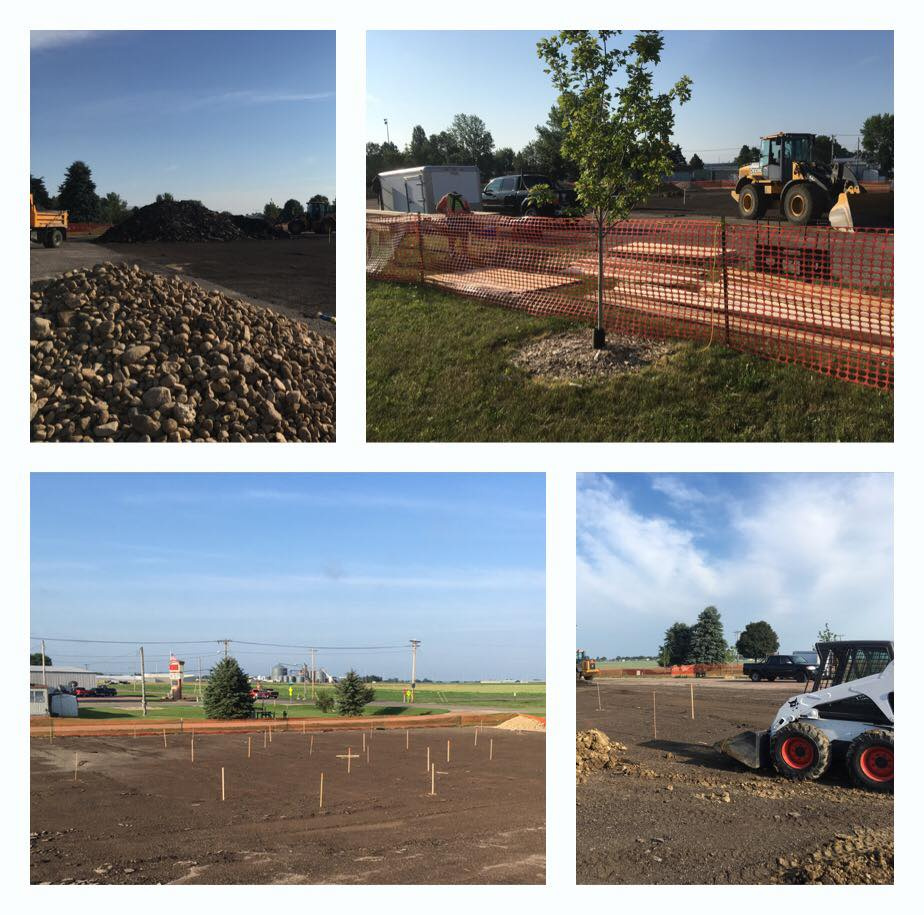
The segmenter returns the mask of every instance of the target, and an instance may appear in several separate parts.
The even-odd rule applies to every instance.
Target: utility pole
[[[386,129],[386,133],[387,141],[390,145],[390,134],[388,126],[388,118],[383,118]]]
[[[146,698],[145,675],[144,652],[143,646],[140,646],[140,653],[141,675],[142,708],[142,716],[146,716],[147,709]]]
[[[47,683],[46,666],[45,643],[44,639],[41,640],[42,664],[42,681],[45,688],[47,695]]]
[[[228,647],[231,640],[227,639],[218,640],[219,644],[224,644],[224,658],[227,659],[228,657]]]
[[[412,657],[411,676],[411,684],[412,702],[416,688],[416,657],[417,649],[421,643],[420,640],[411,639],[410,641]]]

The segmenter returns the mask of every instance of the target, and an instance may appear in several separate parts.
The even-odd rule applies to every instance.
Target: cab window
[[[512,191],[515,189],[517,178],[512,176],[501,179],[501,182],[499,190],[502,192]]]
[[[500,189],[501,181],[502,179],[497,178],[489,182],[485,189],[486,192],[490,192],[495,193]]]

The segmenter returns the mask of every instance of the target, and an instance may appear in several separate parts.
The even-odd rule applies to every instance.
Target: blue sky
[[[46,650],[56,663],[80,664],[105,672],[135,672],[138,643],[173,642],[145,648],[149,667],[164,671],[171,646],[194,669],[200,655],[205,669],[217,656],[219,638],[289,646],[401,646],[419,638],[418,676],[434,679],[544,678],[545,666],[545,480],[542,474],[251,474],[33,474],[31,478],[31,636],[51,638],[126,640],[132,645],[68,645],[49,640]],[[402,648],[378,652],[319,652],[318,663],[337,675],[351,665],[364,673],[409,677],[409,651]],[[231,649],[251,674],[267,673],[273,664],[302,662],[306,651],[239,646]]]
[[[333,31],[115,31],[111,32],[32,32],[31,73],[31,173],[45,178],[50,194],[56,193],[66,167],[77,158],[88,162],[101,195],[115,190],[132,205],[150,204],[157,193],[167,191],[179,198],[199,199],[212,209],[246,213],[260,210],[271,197],[280,205],[291,196],[304,202],[316,192],[335,197],[335,40]]]
[[[578,475],[577,512],[577,626],[579,646],[594,655],[655,655],[667,627],[676,621],[693,624],[702,608],[712,604],[720,610],[728,641],[749,622],[762,619],[770,623],[779,635],[781,652],[811,648],[825,622],[845,638],[892,638],[893,629],[893,515],[891,474],[691,474],[657,475]]]
[[[705,162],[732,159],[743,143],[756,146],[761,135],[781,130],[835,134],[850,148],[867,115],[893,110],[893,41],[891,32],[668,31],[656,88],[664,91],[685,73],[693,79],[692,101],[678,109],[674,136],[688,158],[696,151]],[[543,123],[557,96],[535,52],[537,39],[553,33],[524,31],[402,32],[367,32],[367,140],[382,142],[385,138],[384,118],[388,118],[392,141],[402,146],[409,141],[413,126],[420,122],[429,134],[446,129],[456,113],[478,114],[486,123],[498,147],[510,146],[517,150],[535,137],[535,124]]]

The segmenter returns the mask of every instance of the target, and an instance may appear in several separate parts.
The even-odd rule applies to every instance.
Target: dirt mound
[[[596,350],[592,347],[591,330],[587,328],[546,337],[530,341],[513,356],[514,363],[534,377],[551,381],[575,381],[592,380],[639,370],[674,352],[677,344],[647,340],[639,337],[612,335],[608,336],[605,349]]]
[[[293,319],[204,288],[187,280],[145,272],[135,265],[105,263],[33,285],[31,297],[31,432],[33,441],[332,441],[334,437],[335,344],[331,339],[312,332]]]
[[[124,221],[106,231],[99,239],[100,243],[131,243],[160,241],[167,242],[226,241],[243,237],[245,233],[236,225],[230,215],[211,211],[198,201],[186,200],[182,201],[161,201],[140,208]]]
[[[583,782],[593,772],[611,768],[622,767],[622,759],[620,755],[626,751],[625,745],[610,740],[604,732],[595,729],[578,732],[576,736],[576,776],[578,783]]]
[[[890,884],[894,882],[894,838],[891,831],[883,830],[859,829],[853,834],[840,834],[806,858],[778,858],[774,877],[774,883],[803,885],[810,884],[844,885],[867,884]]]
[[[265,219],[261,218],[238,215],[230,215],[230,219],[247,238],[262,239],[289,238],[290,234],[284,225],[274,225]]]
[[[499,729],[521,731],[538,731],[545,732],[546,729],[544,721],[533,716],[521,715],[517,715],[495,726]]]

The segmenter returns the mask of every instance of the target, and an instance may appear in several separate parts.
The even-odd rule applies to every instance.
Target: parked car
[[[112,697],[117,696],[117,690],[113,687],[104,685],[102,686],[97,686],[94,692],[96,696],[101,696]]]
[[[778,679],[792,679],[802,683],[814,678],[817,667],[817,657],[808,653],[800,654],[771,656],[761,662],[752,662],[743,664],[743,673],[755,682],[765,680],[772,682]]]
[[[277,699],[279,695],[278,691],[271,689],[262,688],[258,689],[255,688],[250,691],[251,698],[264,700],[269,699]]]
[[[517,174],[494,178],[483,188],[481,200],[482,209],[486,211],[518,216],[545,215],[561,215],[564,208],[573,204],[572,193],[563,188],[553,179],[547,176],[535,174]],[[558,195],[558,203],[550,208],[549,212],[540,212],[529,198],[530,188],[540,184],[548,185]]]
[[[78,686],[74,688],[73,692],[76,697],[81,698],[93,697],[99,694],[96,689],[89,689]]]

